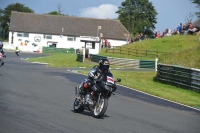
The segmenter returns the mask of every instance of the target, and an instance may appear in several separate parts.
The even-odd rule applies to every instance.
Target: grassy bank
[[[158,51],[158,53],[161,53],[158,57],[159,61],[159,63],[169,64],[178,65],[191,68],[199,68],[200,70],[200,45],[199,38],[200,36],[192,35],[174,35],[176,36],[172,36],[163,38],[148,40],[141,41],[123,46],[122,49],[128,49],[126,48],[132,49],[145,50]],[[100,55],[107,56],[123,58],[139,59],[152,60],[153,60],[157,57],[141,57],[119,54],[105,53],[105,49],[100,52]],[[167,52],[162,54],[163,53],[160,52]]]

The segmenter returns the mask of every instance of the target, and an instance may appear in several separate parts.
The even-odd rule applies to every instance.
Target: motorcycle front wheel
[[[81,103],[81,102],[77,97],[74,102],[73,109],[74,107],[74,112],[77,113],[82,113],[84,111],[84,107]]]
[[[108,99],[103,97],[102,97],[99,102],[99,105],[97,102],[94,108],[94,112],[93,110],[94,116],[96,118],[101,118],[103,116],[107,109],[108,105]]]

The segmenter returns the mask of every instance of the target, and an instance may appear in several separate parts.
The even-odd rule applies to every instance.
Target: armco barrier
[[[69,49],[65,48],[61,48],[47,47],[43,47],[42,52],[45,53],[63,53],[74,54],[75,53],[75,49],[71,48]]]
[[[160,81],[170,84],[182,87],[187,89],[191,89],[200,92],[200,69],[188,68],[183,67],[179,66],[171,65],[162,64],[158,64],[157,69],[157,73],[156,78]]]
[[[150,68],[155,69],[155,65],[156,65],[155,61],[154,61],[140,60],[139,65],[140,63],[139,68]]]
[[[157,63],[158,60],[157,59],[154,61],[137,60],[133,59],[117,58],[111,57],[107,57],[96,55],[90,54],[90,57],[91,61],[96,62],[100,61],[98,60],[102,58],[107,58],[110,62],[111,65],[114,65],[123,67],[138,68],[144,68],[155,69],[156,71]]]
[[[97,62],[98,63],[101,58],[108,58],[106,57],[92,54],[90,54],[90,60],[93,62]]]

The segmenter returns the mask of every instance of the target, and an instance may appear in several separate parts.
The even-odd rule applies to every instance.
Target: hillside
[[[174,36],[167,37],[161,38],[141,41],[122,46],[121,49],[130,49],[145,50],[156,51],[160,54],[158,54],[159,63],[169,64],[178,65],[191,68],[196,68],[200,69],[200,44],[199,40],[200,36],[192,35],[176,35]],[[100,52],[100,55],[107,56],[122,58],[128,58],[144,60],[153,60],[157,57],[156,56],[150,57],[146,56],[142,57],[124,54],[117,54],[107,53],[106,54],[105,49]],[[119,49],[121,47],[115,47],[115,50]]]

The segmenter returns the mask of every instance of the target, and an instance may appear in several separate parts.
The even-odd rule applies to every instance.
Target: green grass
[[[170,37],[162,38],[138,42],[124,46],[125,47],[141,49],[150,50],[154,50],[162,52],[170,52],[173,54],[162,55],[158,58],[160,63],[168,64],[172,64],[179,65],[187,67],[200,68],[200,50],[196,48],[200,45],[198,41],[199,36],[172,36]],[[123,80],[119,84],[141,91],[163,98],[174,101],[179,103],[198,108],[200,107],[200,93],[193,91],[184,89],[170,85],[161,83],[155,80],[156,72],[145,72],[131,71],[115,70],[111,70],[115,78],[120,78]],[[74,67],[86,67],[91,68],[98,63],[93,63],[88,60],[84,63],[75,61],[77,55],[73,54],[53,54],[50,56],[39,58],[34,58],[27,60],[30,62],[37,62],[50,63],[47,65],[54,67],[61,67],[65,68]],[[112,54],[105,53],[105,49],[100,52],[100,55],[107,56],[127,58],[141,59],[141,57],[132,57],[124,55],[120,55]],[[87,75],[88,71],[78,71]],[[142,59],[151,59],[149,58],[143,58]]]
[[[46,65],[53,67],[67,68],[74,67],[88,67],[90,68],[97,64],[93,62],[91,62],[88,60],[87,59],[85,63],[76,61],[77,55],[75,54],[69,54],[59,53],[55,54],[57,53],[53,54],[49,56],[42,57],[36,58],[32,58],[26,61],[30,62],[34,62],[49,63]]]

